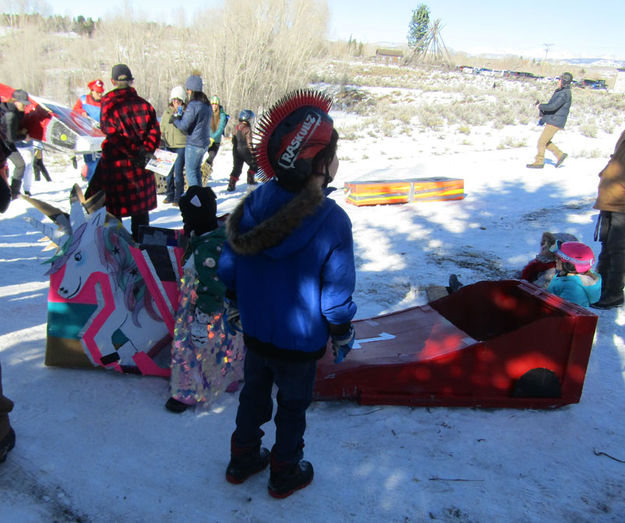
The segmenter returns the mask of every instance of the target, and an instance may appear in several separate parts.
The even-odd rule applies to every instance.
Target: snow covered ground
[[[374,407],[345,402],[316,402],[309,408],[305,455],[315,465],[315,478],[310,486],[281,502],[267,496],[267,473],[260,473],[237,487],[224,480],[238,396],[227,393],[209,409],[197,408],[176,416],[163,408],[168,395],[166,380],[96,371],[44,367],[47,289],[45,241],[22,218],[41,216],[24,201],[16,201],[0,219],[0,354],[5,392],[16,404],[11,416],[18,443],[0,469],[0,522],[75,521],[166,521],[170,522],[281,521],[576,521],[623,521],[625,510],[625,462],[625,439],[625,310],[601,311],[581,403],[554,410]],[[537,254],[542,231],[571,232],[599,253],[600,245],[593,240],[597,175],[611,153],[621,129],[592,139],[566,130],[554,139],[570,156],[559,170],[549,161],[544,170],[528,170],[540,129],[533,126],[518,126],[469,136],[440,132],[340,141],[341,164],[335,186],[357,179],[443,176],[464,178],[466,199],[459,201],[358,208],[345,203],[342,190],[332,193],[352,218],[356,249],[358,319],[426,303],[425,289],[431,284],[446,285],[449,273],[456,273],[464,283],[510,276]],[[47,163],[54,182],[35,182],[32,195],[68,208],[68,190],[80,177],[65,160],[50,158]],[[242,182],[236,194],[224,193],[232,159],[226,145],[217,157],[213,182],[220,212],[229,212],[246,189]],[[153,225],[180,227],[179,210],[163,203],[159,195],[159,206],[151,215]],[[506,135],[527,145],[508,148],[497,147]],[[267,446],[273,441],[273,424],[265,425]],[[601,150],[601,158],[578,154],[583,150]],[[350,117],[336,113],[338,128]]]

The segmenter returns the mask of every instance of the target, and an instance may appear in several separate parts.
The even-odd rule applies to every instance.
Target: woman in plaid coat
[[[144,168],[160,142],[160,129],[154,108],[145,100],[137,95],[136,90],[131,86],[133,79],[130,69],[124,64],[116,64],[112,71],[112,82],[115,88],[102,97],[100,127],[107,137],[102,146],[102,155],[96,171],[87,191],[86,198],[101,189],[106,193],[106,210],[118,218],[130,216],[133,240],[138,241],[139,225],[149,225],[149,211],[157,206],[155,177],[153,173]]]

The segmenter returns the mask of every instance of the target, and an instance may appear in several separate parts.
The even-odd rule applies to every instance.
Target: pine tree
[[[409,26],[409,32],[407,38],[409,47],[417,52],[421,51],[425,44],[425,40],[429,30],[430,20],[430,8],[425,4],[419,4],[416,10],[413,11],[411,20]]]

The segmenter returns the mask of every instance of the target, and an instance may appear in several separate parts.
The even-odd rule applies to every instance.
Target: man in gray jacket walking
[[[564,128],[569,112],[572,100],[570,86],[573,79],[571,73],[565,72],[560,77],[558,90],[557,88],[548,103],[538,104],[541,120],[545,124],[544,129],[538,141],[538,151],[533,163],[527,164],[528,168],[544,168],[545,152],[546,148],[556,156],[556,167],[560,166],[568,155],[562,151],[551,141],[557,131]]]

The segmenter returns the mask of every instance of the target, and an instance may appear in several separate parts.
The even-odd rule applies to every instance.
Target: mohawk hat
[[[333,128],[333,121],[328,114],[332,104],[331,99],[319,92],[312,90],[297,90],[285,96],[261,116],[257,124],[254,139],[254,155],[260,168],[268,178],[276,177],[279,184],[288,190],[295,191],[301,189],[313,171],[312,161],[316,155],[330,144]]]
[[[87,84],[90,91],[94,91],[98,93],[103,93],[104,91],[104,84],[102,80],[100,79],[96,79]]]

